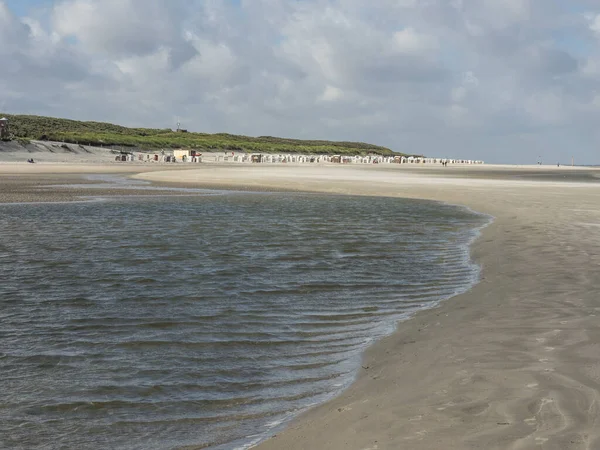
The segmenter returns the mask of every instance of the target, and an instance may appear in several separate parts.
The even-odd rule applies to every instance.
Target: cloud
[[[600,13],[590,1],[576,0],[567,9],[541,0],[381,0],[373,3],[362,0],[227,0],[56,0],[47,15],[17,18],[4,0],[0,0],[0,57],[4,63],[0,78],[3,108],[11,111],[117,122],[129,125],[162,127],[173,126],[177,117],[188,130],[370,141],[403,151],[497,161],[536,162],[541,147],[552,161],[574,152],[578,161],[597,162],[595,150],[600,143],[596,124],[600,118]],[[577,142],[577,149],[564,143]]]
[[[438,42],[434,36],[417,33],[414,29],[409,27],[398,31],[393,34],[394,41],[397,46],[397,51],[401,53],[415,53],[419,54],[430,50],[438,48]]]
[[[341,99],[343,96],[343,91],[340,89],[333,86],[327,85],[321,97],[322,101],[335,101]]]
[[[87,51],[112,57],[143,56],[152,54],[161,50],[165,52],[174,66],[179,66],[195,54],[193,46],[184,38],[181,25],[185,17],[185,11],[180,7],[181,2],[166,2],[162,0],[67,0],[58,3],[53,10],[52,21],[54,32],[64,38],[75,38]]]

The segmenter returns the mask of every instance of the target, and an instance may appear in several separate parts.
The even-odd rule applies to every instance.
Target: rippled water
[[[22,205],[0,205],[0,447],[20,449],[168,449],[186,447],[244,448],[303,408],[329,398],[353,380],[362,350],[373,340],[391,331],[399,319],[470,287],[477,275],[477,268],[469,263],[467,244],[487,219],[466,210],[441,204],[398,199],[286,194],[234,194],[173,198],[124,198],[88,203]]]

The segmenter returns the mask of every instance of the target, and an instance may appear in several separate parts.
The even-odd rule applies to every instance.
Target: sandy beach
[[[600,210],[597,205],[600,184],[594,183],[597,172],[554,168],[500,168],[405,171],[401,169],[329,167],[325,168],[251,167],[243,168],[213,168],[174,175],[162,171],[138,177],[163,182],[176,181],[211,186],[284,188],[347,194],[396,196],[429,199],[461,204],[496,217],[473,246],[472,256],[482,267],[482,280],[474,289],[400,324],[396,333],[373,346],[366,354],[356,383],[337,398],[302,415],[285,430],[261,445],[259,449],[465,449],[482,448],[513,449],[588,449],[600,447],[599,407],[600,379],[600,327],[596,316],[600,311],[596,293],[600,284],[596,274],[600,251]]]
[[[295,190],[341,194],[419,198],[460,204],[495,217],[472,247],[472,257],[482,268],[482,281],[469,291],[400,324],[395,333],[377,343],[365,354],[357,381],[337,398],[304,413],[278,434],[260,445],[258,449],[533,449],[600,449],[600,337],[597,264],[600,260],[600,220],[598,171],[578,168],[534,167],[513,168],[500,166],[432,168],[254,165],[225,166],[209,165],[174,171],[165,166],[103,165],[25,165],[16,163],[0,165],[0,192],[9,192],[0,201],[13,201],[28,192],[29,198],[45,194],[48,200],[65,194],[62,188],[43,187],[77,180],[80,173],[138,173],[132,178],[160,184],[244,189]],[[72,190],[70,199],[83,191]]]

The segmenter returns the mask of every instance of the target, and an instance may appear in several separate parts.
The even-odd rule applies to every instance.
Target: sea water
[[[301,194],[226,193],[178,197],[116,197],[100,202],[0,206],[0,447],[15,449],[104,449],[243,448],[262,439],[295,414],[340,392],[356,375],[361,352],[376,339],[392,331],[399,321],[469,288],[477,280],[478,268],[470,262],[468,244],[488,219],[462,208],[438,203],[402,199]]]

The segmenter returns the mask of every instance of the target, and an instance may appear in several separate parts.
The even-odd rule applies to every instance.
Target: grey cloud
[[[578,68],[579,64],[577,60],[567,52],[561,50],[540,48],[537,55],[538,61],[538,65],[541,70],[554,75],[558,75],[575,72]]]
[[[368,61],[357,74],[360,79],[364,80],[368,83],[376,82],[391,83],[411,82],[422,83],[438,82],[443,81],[448,74],[443,68],[419,59],[410,57],[400,57],[395,61]]]

